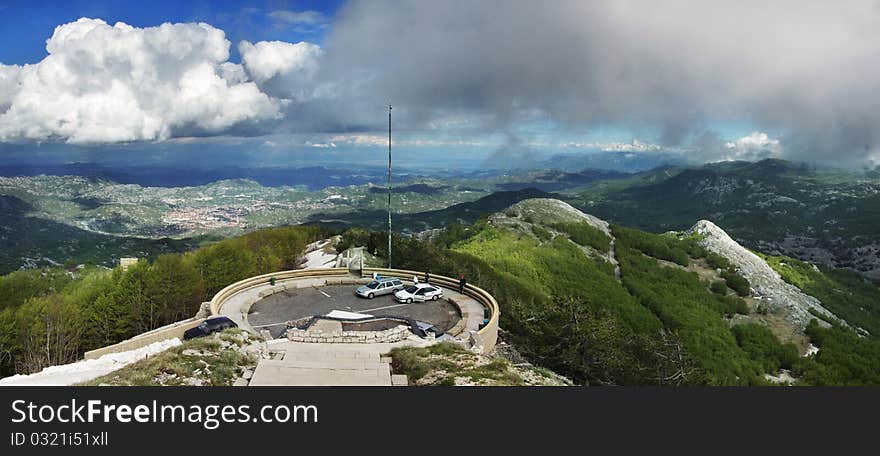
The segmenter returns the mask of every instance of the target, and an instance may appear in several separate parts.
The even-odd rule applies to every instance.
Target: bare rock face
[[[782,315],[789,322],[803,329],[814,316],[810,313],[810,309],[830,320],[842,321],[832,313],[823,307],[820,301],[788,283],[762,259],[735,241],[722,229],[709,220],[700,220],[686,233],[697,234],[702,238],[700,244],[705,248],[728,259],[742,276],[750,282],[753,292],[771,312]]]
[[[211,302],[202,302],[199,309],[196,314],[194,318],[201,319],[210,317],[211,313]]]

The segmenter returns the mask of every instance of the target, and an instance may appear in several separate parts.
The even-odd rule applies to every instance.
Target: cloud
[[[702,163],[707,162],[732,161],[740,160],[745,161],[756,161],[768,158],[775,158],[784,156],[785,152],[781,139],[771,137],[765,132],[754,132],[732,141],[725,141],[714,131],[704,131],[693,139],[687,146],[681,148],[677,151],[683,154],[689,161]]]
[[[264,83],[273,78],[280,77],[288,79],[283,86],[290,92],[291,85],[304,79],[312,79],[317,69],[319,59],[323,53],[320,47],[314,44],[306,42],[291,43],[280,41],[266,41],[254,43],[246,41],[241,41],[238,47],[244,67],[256,83]]]
[[[609,142],[605,143],[595,142],[570,142],[559,145],[564,148],[589,149],[605,151],[606,152],[641,152],[658,151],[665,148],[659,144],[647,143],[637,139],[633,139],[630,143],[616,142]]]
[[[205,24],[169,24],[143,29],[88,20],[60,26],[47,44],[50,55],[37,65],[0,65],[0,141],[60,139],[73,142],[151,140],[180,136],[250,132],[374,135],[385,130],[387,104],[394,104],[396,131],[430,143],[431,135],[482,139],[500,134],[528,138],[531,131],[570,139],[599,130],[627,131],[642,142],[600,143],[572,141],[566,146],[632,152],[662,150],[680,151],[696,161],[770,156],[849,165],[880,157],[880,77],[880,48],[880,4],[875,0],[853,0],[845,3],[810,0],[715,2],[611,0],[559,0],[546,4],[524,0],[416,2],[350,0],[331,19],[314,11],[272,11],[268,17],[288,27],[329,25],[322,45],[273,41],[238,43],[242,64],[229,62],[229,44],[222,31]],[[535,148],[528,140],[509,139],[498,155],[522,153],[527,161]],[[748,125],[757,133],[738,139],[721,137],[713,131],[730,125]]]
[[[484,131],[496,131],[537,119],[569,133],[611,126],[658,132],[664,146],[686,146],[715,125],[744,122],[762,130],[783,131],[781,155],[806,160],[857,161],[878,153],[880,141],[880,79],[871,76],[880,72],[880,4],[874,0],[856,0],[844,3],[801,0],[717,2],[607,0],[599,1],[558,0],[549,4],[489,0],[406,3],[389,0],[354,0],[338,11],[325,46],[327,53],[323,70],[326,77],[352,82],[338,85],[347,99],[358,98],[370,110],[392,99],[404,125],[415,129],[440,116],[463,115],[481,119]],[[351,109],[339,115],[361,121],[368,116]]]
[[[728,142],[724,144],[724,149],[729,152],[725,158],[727,160],[749,160],[751,161],[774,157],[781,155],[782,150],[780,140],[771,138],[765,132],[754,132],[749,135],[740,138],[732,142]]]
[[[301,11],[279,10],[275,10],[268,14],[269,18],[274,22],[275,27],[290,29],[300,34],[307,35],[314,35],[324,30],[329,25],[329,20],[323,13],[312,10]]]
[[[77,143],[96,143],[161,140],[176,136],[209,135],[277,119],[281,114],[281,103],[260,91],[255,83],[247,81],[242,67],[228,61],[230,44],[223,31],[206,24],[163,24],[157,27],[139,28],[120,23],[110,26],[100,19],[84,19],[58,26],[46,45],[49,55],[37,64],[18,66],[0,65],[0,142],[56,140]]]
[[[18,92],[20,84],[21,74],[21,66],[15,65],[6,65],[0,64],[0,113],[5,112],[11,106],[13,95]]]
[[[269,16],[272,18],[288,24],[301,25],[301,24],[310,25],[322,24],[327,22],[326,17],[320,12],[312,10],[308,10],[300,12],[285,10],[276,10],[269,13]]]

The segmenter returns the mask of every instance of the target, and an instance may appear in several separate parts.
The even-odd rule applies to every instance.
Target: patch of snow
[[[309,251],[305,256],[306,261],[303,265],[303,269],[315,269],[335,267],[336,263],[337,255],[325,252],[324,248],[331,242],[328,238],[327,240],[317,242],[311,245]]]
[[[88,381],[110,373],[137,361],[159,353],[170,348],[182,344],[179,339],[175,338],[153,343],[141,348],[123,352],[106,354],[96,359],[84,360],[69,364],[46,367],[41,371],[33,374],[25,375],[20,374],[0,379],[0,386],[67,386]]]
[[[343,319],[356,320],[374,317],[371,315],[358,313],[338,310],[334,310],[325,315],[331,318]]]

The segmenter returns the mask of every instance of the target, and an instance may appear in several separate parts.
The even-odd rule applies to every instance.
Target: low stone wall
[[[463,309],[455,299],[448,297],[445,298],[452,304],[458,312],[459,318],[455,325],[446,332],[448,334],[454,337],[458,336],[460,334],[465,330],[469,316],[464,308]]]
[[[95,359],[106,354],[115,353],[132,350],[144,347],[153,343],[169,339],[177,338],[182,340],[184,332],[201,324],[205,319],[196,319],[194,318],[174,323],[139,335],[116,344],[89,351],[84,354],[84,360]]]
[[[311,343],[394,343],[404,340],[413,335],[407,327],[403,325],[399,325],[383,331],[358,331],[324,332],[318,329],[314,329],[302,330],[294,328],[287,329],[287,339],[294,342]]]
[[[258,297],[261,299],[279,293],[284,292],[290,289],[295,289],[295,286],[290,287],[286,284],[280,284],[278,285],[272,286],[263,290],[258,293]]]

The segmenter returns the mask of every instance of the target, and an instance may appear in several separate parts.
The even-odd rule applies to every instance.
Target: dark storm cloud
[[[659,130],[666,145],[688,145],[713,123],[738,122],[783,132],[782,148],[792,159],[856,161],[878,154],[880,115],[880,4],[875,1],[828,2],[824,1],[657,2],[641,1],[478,1],[408,2],[373,0],[351,2],[338,13],[326,44],[321,80],[332,81],[339,106],[324,105],[341,123],[380,126],[372,106],[383,106],[391,99],[405,114],[402,126],[416,128],[437,125],[437,119],[467,118],[488,131],[538,119],[577,133],[608,125]]]

